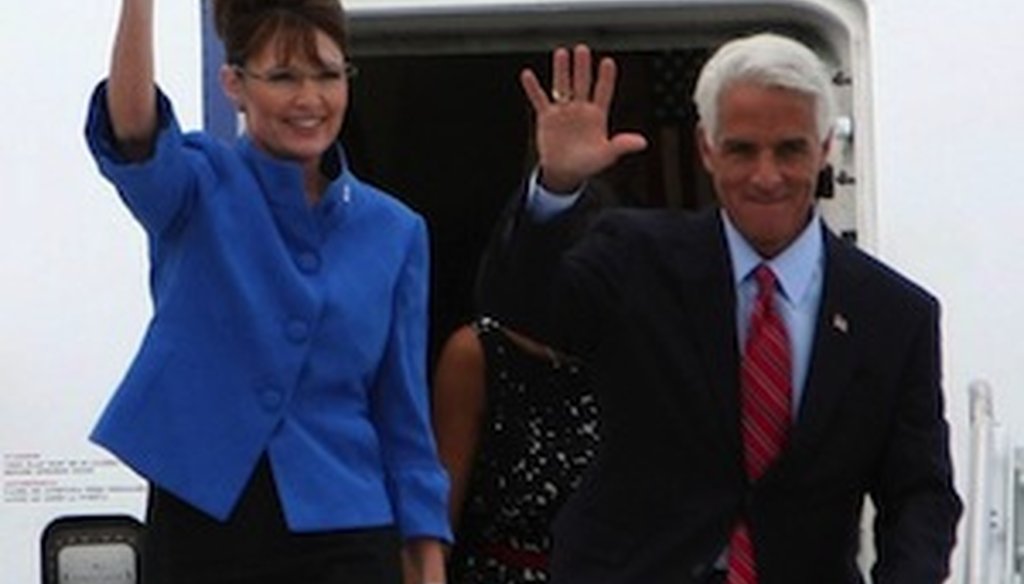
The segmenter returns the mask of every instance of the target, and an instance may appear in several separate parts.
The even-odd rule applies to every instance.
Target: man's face
[[[772,257],[789,245],[801,232],[811,217],[818,174],[827,162],[828,139],[823,144],[818,135],[813,97],[795,91],[749,83],[740,83],[726,88],[719,99],[718,136],[709,136],[702,127],[698,138],[703,164],[711,175],[718,199],[732,222],[754,248],[764,257]]]

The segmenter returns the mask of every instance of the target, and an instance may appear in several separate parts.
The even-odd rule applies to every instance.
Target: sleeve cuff
[[[535,168],[531,173],[528,179],[526,209],[532,219],[543,222],[551,219],[571,208],[579,199],[583,191],[582,186],[573,193],[557,195],[546,189],[539,182],[539,169]]]
[[[392,495],[395,507],[396,522],[404,539],[423,537],[433,538],[449,543],[454,542],[448,516],[448,502],[449,482],[446,474],[442,471],[420,470],[422,471],[402,471],[392,474],[390,478]]]

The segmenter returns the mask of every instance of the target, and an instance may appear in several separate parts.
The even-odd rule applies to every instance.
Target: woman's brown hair
[[[216,30],[224,45],[226,60],[229,64],[244,65],[247,59],[261,49],[273,38],[281,38],[279,60],[285,64],[295,55],[301,53],[313,63],[320,63],[315,33],[318,29],[334,40],[343,53],[348,50],[343,8],[338,0],[214,0],[213,7]]]

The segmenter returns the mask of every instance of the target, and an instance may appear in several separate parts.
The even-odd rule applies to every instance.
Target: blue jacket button
[[[308,339],[310,331],[309,325],[305,321],[294,319],[289,321],[286,328],[286,335],[289,340],[295,343],[300,343],[304,342]]]
[[[303,252],[297,256],[296,261],[298,266],[301,271],[307,274],[313,274],[319,271],[321,264],[319,256],[314,252]]]
[[[262,393],[262,402],[264,407],[269,410],[275,410],[279,408],[283,401],[283,397],[280,391],[275,389],[265,389]]]

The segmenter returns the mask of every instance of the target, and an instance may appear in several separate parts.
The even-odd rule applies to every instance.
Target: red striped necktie
[[[741,419],[745,467],[749,482],[755,483],[780,453],[785,443],[790,424],[791,384],[791,353],[789,340],[784,323],[774,306],[776,283],[775,275],[767,265],[761,264],[754,273],[758,289],[751,317],[741,368]],[[753,544],[746,520],[741,519],[730,538],[726,584],[757,584],[758,578]]]

